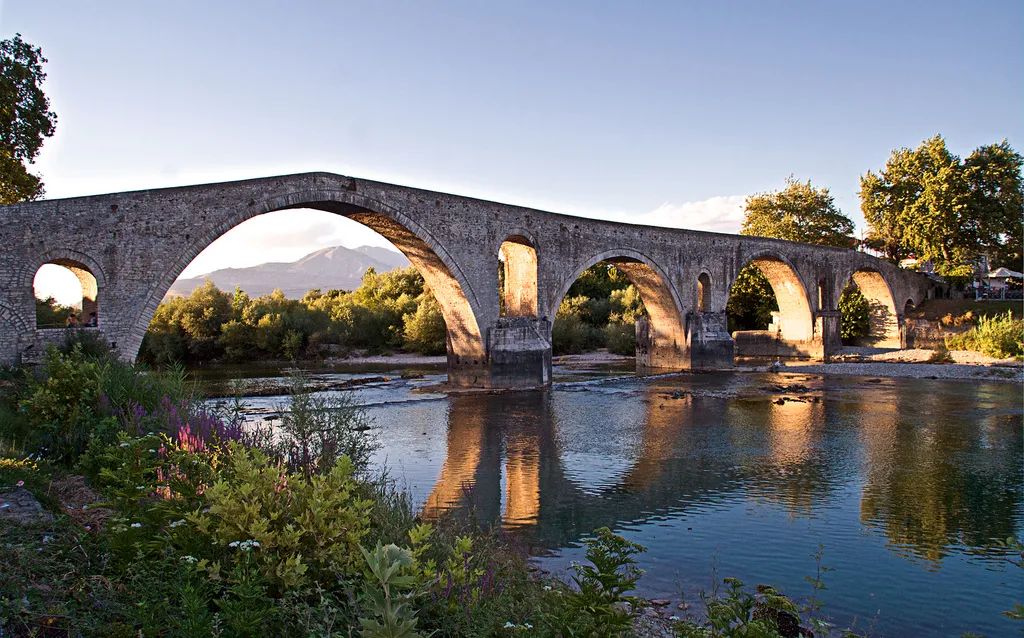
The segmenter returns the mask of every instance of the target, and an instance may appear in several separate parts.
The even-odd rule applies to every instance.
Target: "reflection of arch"
[[[756,266],[764,275],[772,287],[779,309],[779,315],[777,328],[783,338],[789,341],[810,341],[813,336],[813,321],[810,303],[803,283],[792,264],[782,255],[772,252],[764,252],[747,261]]]
[[[697,289],[696,293],[697,305],[697,312],[706,312],[710,311],[711,305],[711,281],[710,277],[706,272],[702,272],[698,277],[697,282]]]
[[[504,274],[502,295],[504,315],[513,316],[537,317],[537,253],[531,241],[523,235],[512,235],[500,246],[501,261]]]
[[[440,243],[415,221],[392,207],[369,197],[348,190],[316,189],[275,196],[258,202],[253,201],[211,228],[204,235],[194,238],[190,246],[159,277],[133,330],[140,341],[163,296],[180,273],[199,253],[220,236],[241,223],[261,214],[281,210],[308,208],[344,216],[363,224],[385,237],[406,256],[424,278],[438,302],[447,325],[449,354],[454,355],[456,364],[462,358],[483,362],[484,345],[476,318],[481,307],[464,274]]]
[[[851,279],[867,300],[869,305],[869,322],[870,328],[869,339],[877,347],[900,348],[900,334],[899,319],[894,299],[890,289],[884,278],[878,271],[865,269],[854,272]]]
[[[609,262],[624,273],[637,290],[649,317],[650,335],[651,343],[661,346],[682,348],[686,342],[685,329],[682,319],[681,305],[668,277],[661,268],[645,255],[629,249],[607,250],[581,262],[569,277],[563,281],[549,307],[552,311],[556,310],[571,286],[587,269],[600,262]]]

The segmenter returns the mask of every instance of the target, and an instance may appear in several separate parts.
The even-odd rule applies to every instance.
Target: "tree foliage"
[[[445,323],[438,304],[415,268],[411,267],[378,274],[371,268],[365,272],[360,288],[352,292],[311,290],[301,300],[287,299],[281,291],[252,298],[239,289],[232,294],[218,290],[210,281],[194,290],[189,297],[174,298],[160,305],[148,329],[142,348],[142,358],[152,362],[200,362],[214,359],[275,358],[295,359],[304,356],[317,356],[330,345],[342,348],[359,348],[377,352],[394,349],[404,349],[433,354],[445,352]]]
[[[950,275],[970,274],[972,263],[984,252],[995,256],[998,262],[1018,268],[1021,260],[1023,190],[1021,172],[1024,159],[1006,142],[979,147],[965,161],[951,153],[941,135],[935,135],[913,150],[905,148],[894,151],[883,169],[876,174],[870,171],[861,178],[861,207],[870,229],[869,245],[884,252],[892,260],[913,257],[934,262],[937,272]]]
[[[740,234],[781,239],[806,243],[851,248],[855,242],[853,236],[854,224],[849,218],[842,214],[836,206],[828,188],[814,188],[810,181],[800,182],[791,175],[787,178],[783,190],[756,194],[747,198],[745,217]]]
[[[606,262],[599,262],[582,273],[570,287],[559,308],[552,329],[552,348],[555,355],[580,353],[604,347],[617,354],[630,355],[635,353],[635,320],[637,316],[646,312],[638,292],[623,271]]]
[[[765,330],[772,319],[772,312],[778,310],[778,304],[773,290],[768,280],[756,265],[750,264],[740,271],[731,289],[726,309],[729,333],[741,330]]]
[[[53,136],[57,119],[41,86],[46,77],[41,66],[48,61],[42,57],[41,49],[24,42],[18,33],[13,38],[0,41],[0,205],[41,198],[44,191],[40,178],[28,172],[27,165],[33,162],[45,138]]]

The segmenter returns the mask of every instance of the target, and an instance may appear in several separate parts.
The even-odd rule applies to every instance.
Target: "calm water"
[[[997,539],[1024,535],[1024,423],[1020,385],[957,381],[820,378],[797,375],[713,374],[631,378],[620,369],[558,370],[551,391],[450,397],[418,390],[445,378],[434,370],[421,379],[399,379],[400,371],[383,372],[390,378],[353,391],[373,419],[384,446],[375,457],[420,500],[428,517],[471,506],[479,517],[499,521],[539,548],[541,567],[557,572],[584,556],[580,540],[602,525],[650,548],[639,560],[646,573],[640,584],[645,596],[697,602],[697,589],[712,587],[713,570],[752,585],[771,582],[799,600],[811,594],[804,577],[815,572],[814,552],[824,545],[823,564],[836,570],[826,574],[825,611],[842,627],[853,622],[876,635],[958,635],[969,630],[992,636],[1013,635],[1019,626],[999,613],[1024,599],[1024,573],[988,547]],[[257,418],[280,407],[282,398],[247,399]],[[382,374],[380,368],[330,374],[341,380]],[[767,391],[779,384],[790,386],[787,394]],[[779,402],[780,396],[803,399]]]

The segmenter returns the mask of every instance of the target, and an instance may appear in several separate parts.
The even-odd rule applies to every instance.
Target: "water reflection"
[[[597,527],[636,524],[661,518],[695,515],[741,502],[781,509],[791,518],[814,519],[853,496],[859,500],[859,519],[867,529],[884,535],[897,551],[937,562],[956,548],[980,548],[1011,535],[1020,527],[1021,501],[1022,420],[1020,411],[999,389],[952,386],[955,391],[935,393],[927,403],[901,385],[846,382],[828,388],[821,382],[802,395],[779,399],[774,394],[725,398],[694,395],[670,396],[680,382],[639,380],[614,386],[552,391],[448,398],[447,453],[439,477],[425,500],[424,516],[433,518],[448,510],[471,507],[478,517],[528,532],[533,540],[553,549],[573,544]]]
[[[988,408],[982,414],[973,414],[987,402],[984,395],[993,389],[967,385],[956,394],[934,393],[927,402],[908,401],[898,393],[890,393],[885,399],[896,407],[895,411],[877,403],[861,401],[864,429],[867,475],[861,502],[862,523],[885,534],[898,551],[925,559],[936,565],[956,547],[980,548],[1018,533],[1021,511],[1021,480],[1022,420],[1019,411]]]

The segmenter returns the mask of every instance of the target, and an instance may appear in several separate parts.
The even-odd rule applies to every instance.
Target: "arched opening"
[[[901,347],[899,318],[894,300],[888,285],[880,273],[872,270],[861,270],[853,274],[840,300],[840,310],[843,314],[842,321],[842,333],[846,342],[885,348],[897,348]]]
[[[358,196],[331,192],[329,201],[316,201],[323,193],[291,195],[249,205],[193,238],[190,246],[154,287],[146,320],[152,318],[141,353],[143,358],[161,360],[221,359],[243,361],[255,358],[295,359],[343,355],[347,353],[411,351],[429,354],[448,354],[450,377],[453,365],[473,367],[486,363],[475,312],[443,252],[415,222],[373,201],[364,206],[337,200],[359,200]],[[239,255],[258,255],[247,264],[230,263]],[[228,261],[214,268],[216,254]],[[198,314],[206,318],[198,322],[188,319]],[[190,341],[181,346],[183,334]]]
[[[40,266],[33,279],[33,286],[36,303],[36,327],[42,329],[73,327],[97,327],[100,321],[98,301],[99,287],[97,280],[89,267],[75,260],[62,258],[52,260]]]
[[[730,331],[766,330],[775,333],[782,338],[792,341],[807,341],[813,337],[812,315],[810,305],[802,283],[794,270],[788,263],[774,256],[765,256],[753,259],[738,275],[731,288],[727,310]]]
[[[499,277],[501,281],[500,292],[500,312],[502,316],[517,317],[537,317],[537,257],[536,250],[528,239],[520,235],[515,235],[502,242],[499,252]]]
[[[817,310],[828,310],[828,298],[826,288],[826,280],[823,278],[818,281],[817,288]]]
[[[701,273],[698,278],[697,283],[697,312],[708,312],[711,307],[711,281],[708,273]]]
[[[676,298],[663,275],[644,257],[631,251],[611,251],[596,257],[577,268],[573,275],[565,280],[558,296],[559,303],[552,334],[552,347],[555,355],[607,347],[613,354],[636,355],[638,368],[686,368],[682,358],[686,342],[685,329]]]
[[[773,255],[766,255],[755,258],[741,270],[732,285],[726,309],[729,329],[735,341],[735,354],[740,357],[805,357],[811,354],[810,344],[814,338],[813,317],[809,300],[803,284],[793,268],[781,258]]]

